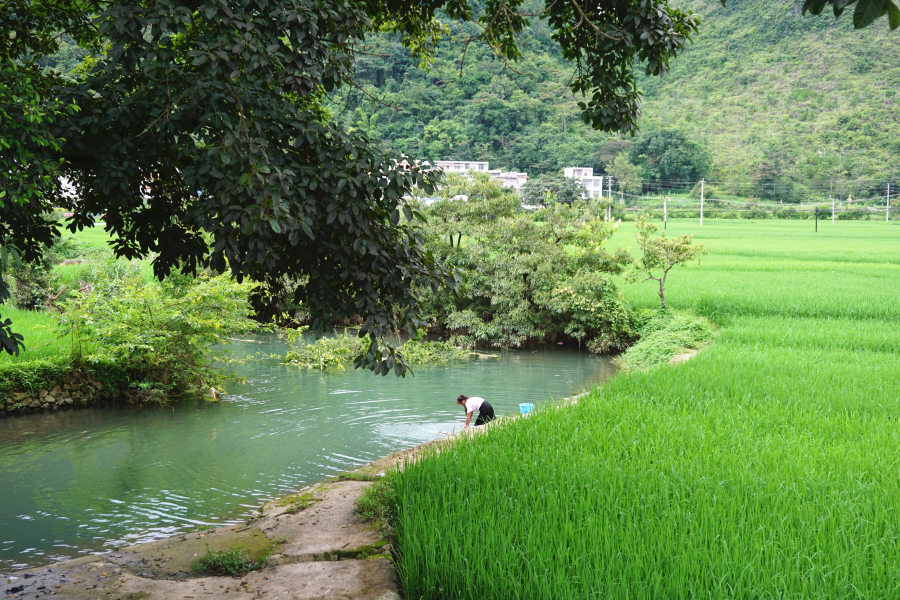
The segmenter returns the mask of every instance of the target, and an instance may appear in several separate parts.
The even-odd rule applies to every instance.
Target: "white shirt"
[[[465,402],[466,413],[472,413],[477,410],[480,411],[482,404],[486,401],[480,397],[469,397]]]

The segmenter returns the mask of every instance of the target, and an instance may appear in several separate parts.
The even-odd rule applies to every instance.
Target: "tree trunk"
[[[660,283],[659,294],[663,310],[667,310],[667,307],[664,295],[664,288],[666,276],[667,272],[665,272],[659,280]]]

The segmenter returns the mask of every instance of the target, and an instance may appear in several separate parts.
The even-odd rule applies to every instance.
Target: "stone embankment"
[[[104,393],[102,383],[95,381],[86,381],[79,383],[59,383],[30,392],[14,392],[10,398],[0,398],[0,418],[8,413],[23,413],[44,410],[53,410],[76,405],[80,406],[93,403],[109,397],[109,393]]]

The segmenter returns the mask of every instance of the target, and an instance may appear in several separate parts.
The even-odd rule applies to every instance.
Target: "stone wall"
[[[13,394],[11,398],[0,398],[0,417],[15,413],[24,413],[45,410],[54,410],[66,407],[87,405],[103,400],[109,400],[116,397],[105,392],[101,383],[97,381],[87,381],[78,383],[57,383],[51,386],[30,392],[18,392]]]

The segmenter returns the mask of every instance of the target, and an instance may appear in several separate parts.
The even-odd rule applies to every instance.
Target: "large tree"
[[[688,139],[684,133],[678,130],[657,130],[641,136],[632,143],[629,149],[629,158],[631,163],[641,167],[644,176],[661,187],[669,188],[690,187],[687,183],[706,176],[710,163],[709,151],[701,144]]]
[[[265,283],[255,301],[263,314],[275,313],[287,297],[305,303],[318,327],[351,316],[362,315],[372,345],[360,362],[380,372],[404,372],[404,362],[378,343],[387,330],[418,326],[421,313],[413,288],[455,286],[455,276],[425,251],[403,198],[415,186],[431,191],[438,177],[414,165],[408,168],[374,146],[362,131],[341,130],[323,108],[323,97],[339,86],[353,86],[353,66],[368,33],[376,30],[401,32],[405,45],[427,62],[429,50],[445,30],[434,17],[439,12],[474,25],[478,33],[467,41],[487,43],[509,67],[520,54],[517,35],[532,17],[522,9],[522,0],[425,0],[0,0],[0,170],[5,175],[0,190],[0,261],[39,261],[60,230],[46,215],[57,205],[76,213],[66,226],[74,231],[91,225],[102,214],[118,255],[135,259],[153,254],[155,275],[165,278],[174,268],[191,273],[202,265]],[[699,27],[696,18],[659,0],[548,0],[539,17],[547,19],[565,56],[578,65],[570,88],[583,96],[582,119],[598,129],[635,132],[640,96],[632,77],[636,63],[658,76]],[[40,69],[36,61],[55,52],[64,33],[93,54],[72,80]],[[21,342],[0,318],[0,346],[17,353]],[[61,175],[73,184],[73,194],[60,188]],[[0,303],[9,296],[9,288],[0,281]]]

